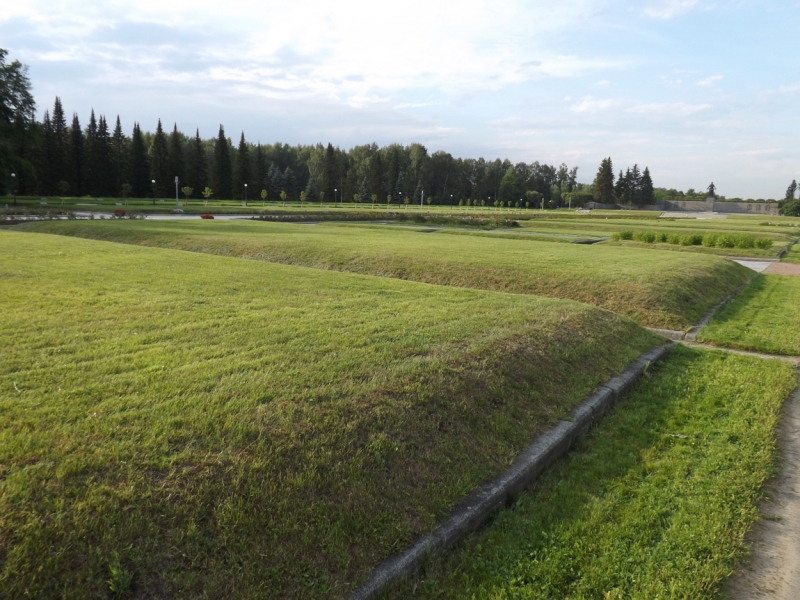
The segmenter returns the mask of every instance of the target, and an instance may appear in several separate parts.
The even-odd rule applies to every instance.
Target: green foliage
[[[194,190],[192,187],[188,186],[184,186],[180,189],[184,195],[186,199],[189,199],[191,195],[192,195]]]

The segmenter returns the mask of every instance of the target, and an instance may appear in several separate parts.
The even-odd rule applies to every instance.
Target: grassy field
[[[714,315],[710,323],[699,332],[698,341],[739,349],[761,351],[775,354],[800,355],[800,278],[788,276],[759,274],[733,299]]]
[[[0,230],[0,535],[0,598],[97,598],[134,593],[138,597],[341,597],[366,577],[373,566],[428,530],[464,495],[509,463],[521,447],[658,339],[630,321],[588,305],[522,295],[451,288],[187,252]]]
[[[224,255],[448,285],[565,298],[590,303],[632,318],[643,325],[685,330],[750,276],[749,270],[735,263],[714,257],[666,252],[644,252],[632,249],[552,243],[519,239],[499,239],[473,235],[450,235],[429,229],[360,227],[319,224],[285,224],[239,221],[105,221],[47,221],[20,226],[27,230]]]
[[[714,352],[700,351],[679,346],[621,406],[579,442],[576,450],[542,477],[533,490],[496,518],[492,526],[466,540],[458,551],[441,561],[430,564],[425,577],[406,583],[388,595],[393,598],[547,599],[716,598],[719,584],[733,569],[744,550],[744,535],[759,516],[757,506],[763,482],[771,475],[775,453],[775,432],[783,400],[796,385],[796,375],[790,364]]]

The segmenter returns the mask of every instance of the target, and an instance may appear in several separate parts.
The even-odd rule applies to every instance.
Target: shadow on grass
[[[430,564],[425,576],[405,583],[385,597],[566,598],[678,597],[711,598],[742,550],[744,534],[757,516],[758,491],[771,469],[774,432],[782,400],[795,385],[795,374],[788,365],[719,353],[678,347],[612,414],[579,441],[572,453],[563,459],[511,508],[500,512],[490,526],[464,542],[458,551]],[[751,371],[760,367],[763,383]]]

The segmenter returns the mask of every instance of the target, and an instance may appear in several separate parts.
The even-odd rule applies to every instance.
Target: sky
[[[59,95],[69,117],[75,111],[84,125],[92,108],[112,121],[118,113],[128,134],[137,120],[145,130],[154,130],[158,119],[191,135],[197,127],[204,138],[216,136],[220,123],[236,142],[242,130],[249,142],[298,144],[331,143],[346,149],[358,144],[423,143],[431,153],[442,150],[455,156],[579,166],[578,181],[591,183],[602,158],[610,155],[617,171],[633,165],[649,166],[656,187],[705,189],[712,180],[720,193],[729,197],[781,198],[792,179],[800,179],[800,0],[647,0],[626,2],[615,0],[408,0],[386,4],[361,0],[226,1],[114,0],[99,3],[79,0],[27,0],[4,6],[0,20],[0,46],[28,66],[40,117]]]

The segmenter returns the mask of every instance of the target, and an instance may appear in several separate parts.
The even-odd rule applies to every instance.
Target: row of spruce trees
[[[179,188],[191,188],[190,198],[201,198],[204,188],[210,188],[214,199],[261,199],[263,189],[268,199],[306,200],[312,202],[382,202],[403,203],[405,199],[455,205],[469,199],[491,205],[496,202],[557,206],[578,202],[578,196],[590,193],[577,182],[577,167],[553,166],[537,162],[512,164],[509,160],[459,159],[443,151],[429,155],[425,146],[394,144],[380,148],[375,144],[357,146],[347,151],[331,145],[297,146],[252,144],[242,132],[235,146],[221,125],[216,138],[202,139],[198,130],[188,137],[175,126],[166,132],[159,119],[155,132],[145,131],[135,122],[130,136],[124,132],[119,116],[111,125],[105,117],[92,112],[85,127],[76,113],[68,120],[60,98],[56,98],[52,110],[47,110],[41,123],[32,122],[26,142],[20,145],[17,187],[19,194],[52,196],[135,197],[167,198],[176,196],[175,177],[179,178]]]
[[[593,186],[593,197],[597,202],[609,204],[618,203],[642,206],[656,204],[655,192],[648,166],[642,172],[636,164],[631,168],[627,168],[624,174],[620,169],[619,177],[615,179],[612,160],[610,156],[601,161]]]

